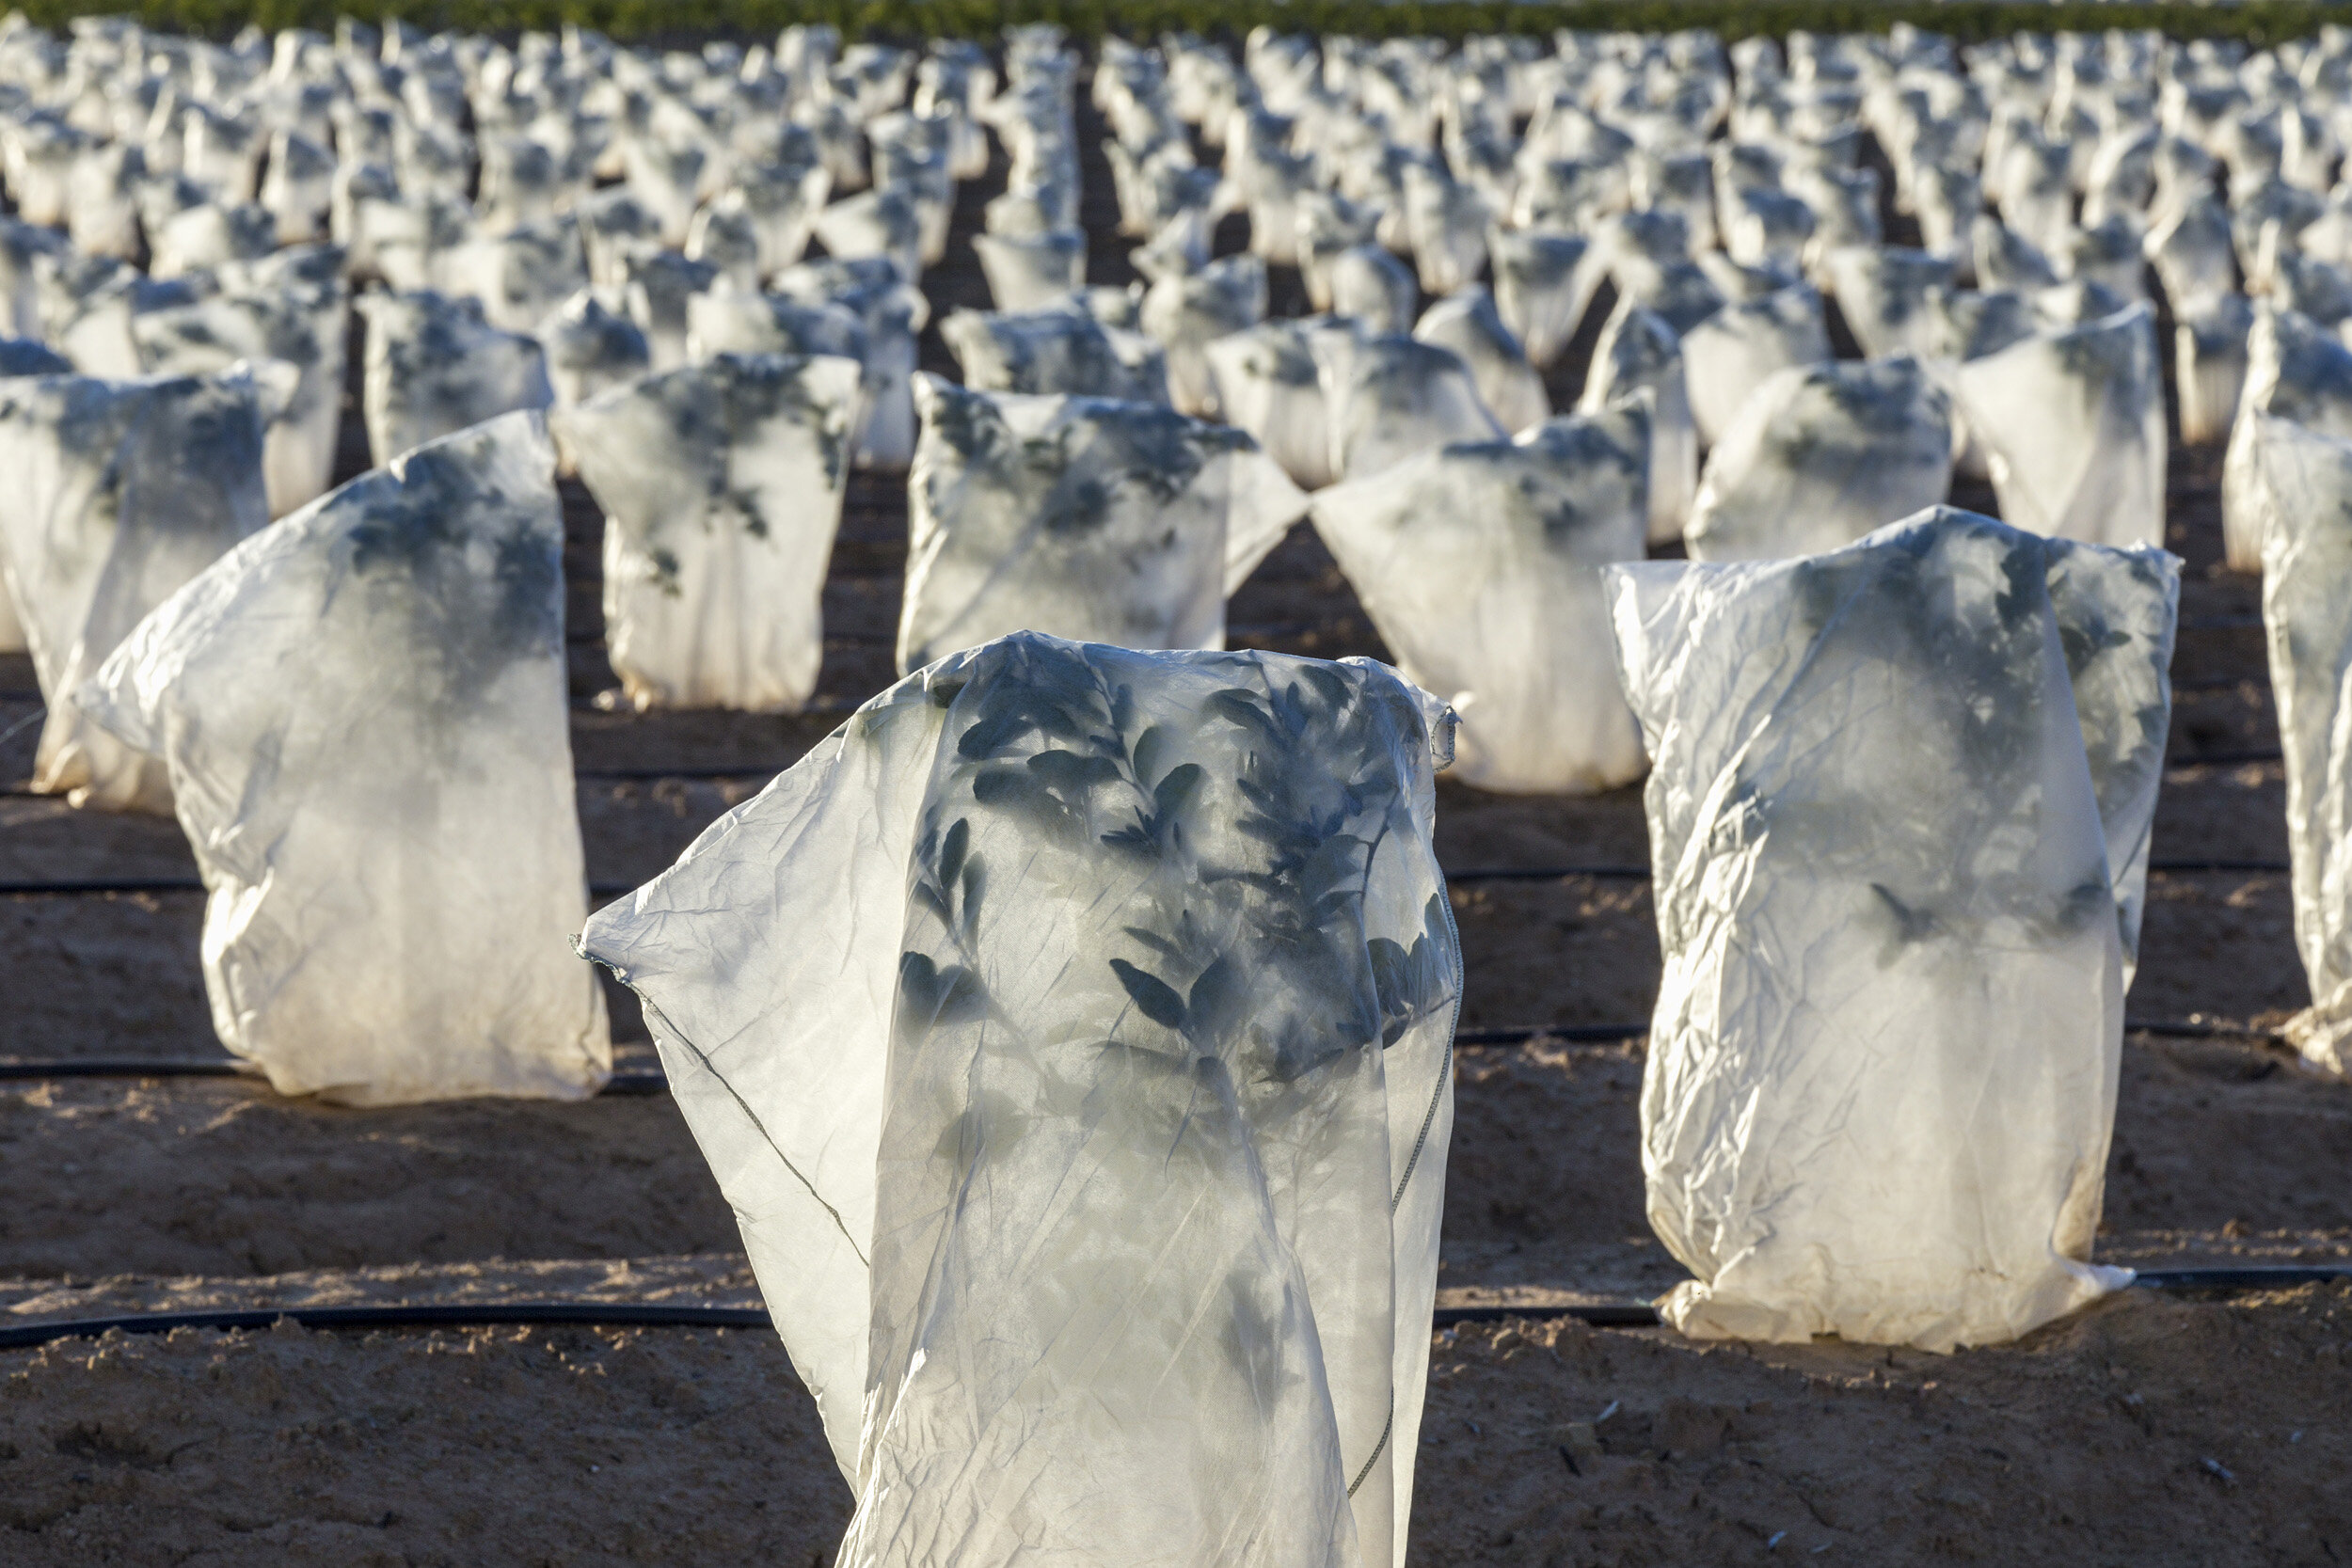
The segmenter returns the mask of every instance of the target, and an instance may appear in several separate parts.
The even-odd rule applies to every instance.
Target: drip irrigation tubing
[[[262,1078],[261,1070],[251,1064],[225,1056],[179,1058],[117,1058],[0,1060],[0,1082],[33,1082],[84,1079]],[[1458,1047],[1512,1045],[1541,1038],[1578,1043],[1607,1043],[1645,1038],[1651,1030],[1648,1022],[1458,1028],[1453,1039]],[[2205,1020],[2126,1020],[2123,1031],[2164,1037],[2279,1039],[2278,1031]],[[616,1069],[599,1092],[605,1096],[654,1096],[668,1092],[667,1076],[658,1069]]]
[[[175,877],[0,880],[0,896],[65,896],[199,893],[205,891],[201,879],[191,875]],[[1638,865],[1574,864],[1544,867],[1475,867],[1444,873],[1448,883],[1501,881],[1548,881],[1577,878],[1627,880],[1650,880],[1651,868]],[[2169,874],[2288,874],[2289,863],[2253,860],[2152,861],[2150,871]],[[587,884],[590,895],[599,897],[622,897],[639,889],[642,881],[598,880]]]
[[[184,1328],[219,1331],[259,1331],[288,1321],[309,1331],[526,1326],[674,1327],[694,1329],[761,1329],[772,1327],[766,1308],[649,1304],[543,1301],[509,1303],[290,1307],[144,1312],[0,1326],[0,1351],[36,1348],[64,1339],[99,1338],[109,1333],[163,1334]],[[2133,1288],[2185,1294],[2255,1292],[2352,1280],[2352,1263],[2293,1264],[2145,1270],[2137,1273]],[[1438,1307],[1431,1313],[1434,1330],[1510,1321],[1579,1321],[1595,1327],[1637,1328],[1659,1326],[1660,1317],[1649,1302],[1534,1303]]]

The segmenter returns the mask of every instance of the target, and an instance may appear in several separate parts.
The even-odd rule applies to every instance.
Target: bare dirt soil
[[[1939,1357],[1848,1346],[1695,1345],[1669,1333],[1516,1322],[1438,1334],[1413,1529],[1414,1564],[1679,1564],[1791,1560],[2153,1564],[2352,1561],[2352,1291],[2316,1287],[2228,1299],[2125,1294],[2016,1345]],[[410,1565],[823,1563],[845,1523],[849,1498],[781,1347],[769,1333],[586,1329],[310,1334],[284,1324],[272,1332],[111,1338],[0,1354],[0,1562]],[[104,1079],[0,1083],[0,1324],[163,1307],[568,1298],[755,1304],[731,1217],[675,1110],[660,1096],[357,1112],[282,1100],[250,1080]],[[1454,1305],[1649,1297],[1682,1274],[1647,1232],[1636,1140],[1641,1040],[1659,970],[1639,790],[1581,800],[1501,798],[1441,784],[1438,832],[1467,958],[1466,1037],[1547,1025],[1563,1033],[1462,1049],[1441,1299]],[[2170,768],[2160,810],[2135,1019],[2265,1025],[2306,1000],[2289,926],[2280,780],[2254,581],[2218,571],[2217,450],[2174,453],[2170,544],[2187,560]],[[2128,1037],[2101,1255],[2123,1262],[2342,1260],[2352,1252],[2352,1086],[2315,1076],[2258,1035]],[[195,955],[201,901],[175,823],[83,813],[19,793],[0,795],[0,1059],[216,1058]],[[906,533],[902,484],[860,475],[833,560],[823,687],[807,717],[607,712],[594,503],[569,486],[574,752],[591,878],[608,895],[645,879],[888,680]],[[1233,599],[1232,642],[1331,657],[1385,651],[1327,551],[1300,529]],[[27,661],[0,658],[0,779],[26,776],[40,700]],[[926,281],[935,306],[987,303],[967,242],[1002,171],[963,192],[949,262]],[[1089,153],[1092,281],[1127,281],[1106,168]],[[1598,312],[1551,386],[1565,407]],[[616,1028],[643,1054],[635,1010],[614,992]],[[932,331],[926,368],[954,370]],[[365,462],[350,420],[346,473]]]

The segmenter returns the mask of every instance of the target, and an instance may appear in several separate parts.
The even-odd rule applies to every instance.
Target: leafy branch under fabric
[[[1452,999],[1452,934],[1440,895],[1431,897],[1412,943],[1364,935],[1365,895],[1377,847],[1390,832],[1408,828],[1410,771],[1399,765],[1399,745],[1425,745],[1420,717],[1378,687],[1315,662],[1232,657],[1238,683],[1157,715],[1076,645],[1021,636],[981,651],[960,682],[941,682],[934,698],[950,706],[954,782],[969,793],[969,814],[958,816],[952,789],[917,848],[913,898],[934,920],[948,963],[914,950],[902,958],[899,1015],[905,1032],[966,1021],[989,1008],[977,920],[989,886],[975,838],[1020,852],[1023,879],[1081,908],[1114,907],[1127,952],[1074,960],[1102,962],[1136,1016],[1179,1038],[1191,1055],[1227,1059],[1243,1080],[1292,1081],[1352,1049],[1394,1042],[1413,1022]],[[1151,1030],[1126,1046],[1167,1051]]]

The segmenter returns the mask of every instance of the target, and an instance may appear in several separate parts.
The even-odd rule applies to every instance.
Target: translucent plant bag
[[[1318,328],[1295,319],[1277,319],[1210,342],[1206,350],[1225,421],[1248,433],[1295,483],[1311,491],[1329,483],[1334,477],[1328,405],[1312,345]],[[1327,323],[1320,330],[1343,330]]]
[[[1084,288],[1087,252],[1085,233],[1076,230],[1056,230],[1033,237],[1012,238],[985,234],[973,236],[972,243],[997,309],[1006,313],[1044,309]]]
[[[1496,229],[1488,237],[1495,305],[1504,324],[1520,341],[1530,363],[1549,369],[1570,345],[1604,274],[1586,239],[1573,233]]]
[[[1543,380],[1529,362],[1518,341],[1501,319],[1489,292],[1482,285],[1471,285],[1429,307],[1413,331],[1417,340],[1453,349],[1470,369],[1482,401],[1506,432],[1526,431],[1550,418],[1551,409]]]
[[[846,356],[725,356],[635,382],[558,413],[550,421],[605,515],[604,612],[609,657],[631,707],[720,707],[759,712],[798,712],[815,690],[822,655],[821,589],[840,514],[859,396],[860,364]]]
[[[1750,299],[1733,301],[1683,335],[1679,343],[1691,416],[1700,441],[1711,447],[1719,441],[1757,388],[1781,371],[1827,362],[1832,356],[1821,297],[1812,287],[1800,282]]]
[[[592,289],[581,289],[538,327],[537,336],[545,352],[554,405],[567,408],[647,373],[650,369],[650,352],[643,330],[624,313],[607,307]]]
[[[1264,319],[1267,306],[1267,281],[1264,262],[1255,256],[1236,256],[1211,262],[1196,274],[1160,278],[1146,293],[1140,316],[1143,330],[1167,351],[1169,399],[1180,412],[1205,418],[1218,417],[1215,386],[1204,351],[1208,342],[1254,325]]]
[[[131,317],[131,329],[142,364],[152,374],[179,375],[216,373],[240,359],[271,360],[289,366],[297,376],[269,424],[264,440],[264,475],[270,516],[284,516],[326,492],[332,481],[343,394],[349,301],[340,282],[312,286],[277,277],[250,289]]]
[[[1652,395],[1648,539],[1656,545],[1678,540],[1687,522],[1697,484],[1697,436],[1689,400],[1686,370],[1678,336],[1662,316],[1637,306],[1621,305],[1604,326],[1591,361],[1578,411],[1588,414],[1605,411],[1612,404],[1646,390]]]
[[[1410,267],[1380,245],[1358,245],[1340,253],[1330,264],[1332,314],[1362,322],[1368,330],[1377,333],[1408,333],[1415,320],[1420,297],[1419,284]]]
[[[2194,313],[2178,317],[2175,327],[2175,363],[2182,440],[2188,445],[2201,445],[2227,439],[2247,379],[2249,341],[2253,319],[2253,307],[2244,294],[2224,293]]]
[[[856,442],[856,467],[889,472],[904,471],[912,459],[917,431],[912,382],[918,361],[917,335],[928,320],[929,307],[921,293],[898,277],[888,264],[869,260],[803,264],[784,271],[771,281],[775,292],[804,305],[838,305],[855,314],[866,328],[866,407]]]
[[[1985,451],[2001,513],[2010,523],[2053,536],[2126,547],[2160,544],[2164,536],[2167,437],[2153,311],[2144,303],[2074,328],[2039,335],[1959,367],[1959,404],[1972,433]]]
[[[1891,359],[1823,363],[1780,372],[1760,385],[1709,454],[1684,537],[1692,560],[1704,562],[1772,559],[1815,554],[1851,544],[1877,529],[1944,502],[1950,491],[1954,442],[1949,398],[1917,361],[1904,355]]]
[[[913,198],[900,190],[869,190],[833,203],[815,215],[814,233],[831,257],[843,260],[880,258],[889,260],[901,280],[913,285],[921,279],[922,220]]]
[[[2287,1022],[2284,1033],[2311,1062],[2340,1074],[2352,1072],[2352,839],[2347,794],[2352,786],[2352,725],[2346,725],[2344,670],[2352,665],[2352,440],[2250,408],[2241,418],[2231,458],[2241,466],[2240,504],[2258,514],[2265,624],[2285,771],[2295,933],[2313,1005]]]
[[[1918,250],[1891,246],[1844,246],[1829,252],[1825,264],[1842,317],[1867,357],[1877,358],[1907,354],[1923,358],[1937,352],[1940,322],[1931,304],[1931,292],[1952,286],[1954,267],[1951,259]]]
[[[1567,417],[1540,424],[1513,442],[1458,443],[1412,457],[1372,478],[1326,488],[1313,500],[1313,522],[1408,679],[1445,697],[1461,720],[1454,773],[1467,784],[1503,792],[1583,795],[1616,787],[1640,777],[1646,764],[1637,728],[1618,686],[1599,575],[1603,564],[1644,559],[1646,515],[1648,402],[1638,400],[1601,415]]]
[[[1826,554],[1776,562],[1635,564],[1606,572],[1621,672],[1654,762],[1645,796],[1664,967],[1642,1097],[1644,1164],[1652,1227],[1694,1275],[1661,1303],[1665,1320],[1691,1336],[1799,1342],[1815,1334],[1935,1350],[2010,1340],[2129,1282],[2129,1271],[2091,1265],[2119,1076],[2121,1037],[2167,725],[2179,562],[2163,552],[2076,545],[1942,507]]]
[[[2352,438],[2352,349],[2304,317],[2257,302],[2248,341],[2246,382],[2223,465],[2221,494],[2225,562],[2233,570],[2260,572],[2264,554],[2262,502],[2252,490],[2249,443],[2255,428],[2249,416],[2267,413],[2327,436]]]
[[[1457,441],[1497,441],[1507,434],[1484,404],[1469,366],[1452,350],[1395,334],[1359,336],[1350,333],[1317,333],[1311,340],[1327,406],[1331,444],[1330,469],[1336,478],[1364,479],[1417,453]]]
[[[1212,648],[1223,645],[1226,600],[1308,507],[1306,498],[1243,432],[1188,419],[1162,405],[975,392],[925,374],[915,384],[924,430],[909,482],[911,546],[897,651],[901,673],[1021,628],[1135,648]]]
[[[278,1091],[370,1106],[478,1095],[582,1099],[610,1075],[610,1044],[599,989],[568,950],[587,911],[569,741],[563,613],[563,525],[541,415],[516,412],[409,451],[246,541],[160,606],[109,658],[80,699],[92,717],[131,746],[164,757],[178,810],[210,895],[201,953],[216,1031],[230,1052],[262,1067]]]
[[[31,785],[35,793],[65,795],[72,805],[167,814],[172,808],[170,783],[162,765],[92,722],[79,700],[83,686],[152,608],[270,519],[263,480],[263,429],[293,389],[294,370],[273,362],[211,377],[173,376],[114,383],[67,374],[0,382],[0,458],[11,479],[0,514],[0,564],[24,629],[46,705]]]
[[[1254,1563],[1332,1568],[1404,1562],[1430,1341],[1460,962],[1430,831],[1451,719],[1383,666],[1250,653],[1144,653],[1019,634],[929,667],[879,696],[768,789],[712,826],[667,874],[591,920],[581,949],[638,991],[680,1107],[735,1210],[767,1303],[857,1501],[838,1563]]]
[[[1165,356],[1157,345],[1138,334],[1109,329],[1065,297],[1060,308],[1020,314],[953,310],[941,325],[941,336],[957,359],[965,385],[972,389],[1042,395],[1062,394],[1164,404],[1168,401]]]
[[[362,377],[362,411],[373,462],[380,467],[397,454],[507,412],[546,409],[554,401],[544,353],[537,340],[488,327],[478,302],[421,293],[364,294],[356,302],[368,325]]]

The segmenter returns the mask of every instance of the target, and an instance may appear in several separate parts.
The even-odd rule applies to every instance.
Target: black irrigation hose
[[[260,1070],[232,1057],[204,1058],[103,1058],[0,1061],[0,1082],[31,1082],[82,1079],[194,1078],[260,1078]],[[1457,1028],[1453,1040],[1460,1047],[1512,1045],[1541,1038],[1578,1043],[1606,1043],[1646,1038],[1651,1026],[1645,1022]],[[2278,1032],[2250,1026],[2195,1020],[2126,1020],[2124,1032],[2168,1037],[2279,1039]],[[602,1096],[624,1097],[654,1096],[668,1092],[667,1077],[658,1069],[614,1070],[600,1092]]]
[[[294,1307],[148,1312],[0,1327],[0,1351],[34,1348],[63,1339],[97,1338],[111,1332],[161,1334],[183,1328],[231,1331],[263,1331],[285,1320],[310,1330],[366,1330],[517,1326],[591,1326],[762,1329],[772,1325],[765,1308],[564,1302]],[[2236,1293],[2352,1280],[2352,1262],[2150,1270],[2137,1273],[2136,1288],[2184,1293]],[[1594,1327],[1636,1328],[1659,1326],[1655,1307],[1642,1302],[1446,1306],[1432,1311],[1434,1330],[1515,1320],[1534,1322],[1577,1320]]]

